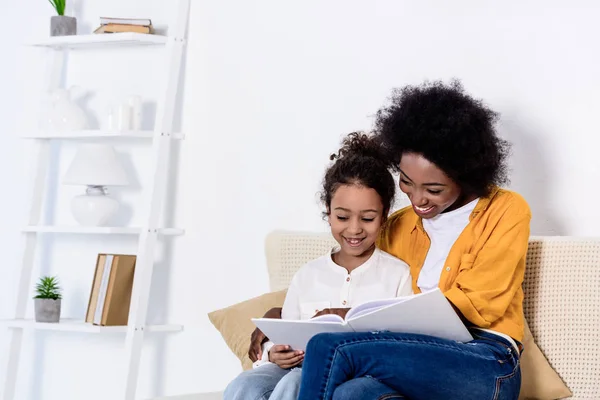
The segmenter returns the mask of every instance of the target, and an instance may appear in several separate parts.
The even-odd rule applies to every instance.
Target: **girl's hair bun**
[[[342,143],[342,145],[337,154],[333,154],[330,156],[330,160],[349,158],[353,157],[370,158],[379,162],[384,162],[384,159],[381,146],[372,138],[362,132],[352,132],[346,136]]]

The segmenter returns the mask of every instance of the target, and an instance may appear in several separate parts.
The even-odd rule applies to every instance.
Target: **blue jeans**
[[[507,339],[487,332],[472,329],[473,341],[462,343],[421,335],[384,332],[364,333],[328,333],[315,335],[308,343],[302,370],[302,380],[298,400],[382,400],[387,399],[437,400],[518,400],[521,381],[519,355]]]
[[[283,369],[274,364],[266,364],[254,369],[244,371],[227,386],[224,393],[223,400],[297,400],[301,377],[301,368]]]

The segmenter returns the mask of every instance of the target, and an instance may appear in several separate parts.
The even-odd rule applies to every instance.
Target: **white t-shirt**
[[[430,247],[417,281],[417,285],[423,293],[433,290],[438,287],[440,276],[446,260],[451,248],[458,238],[469,222],[469,218],[479,199],[476,199],[471,202],[455,210],[445,213],[440,214],[433,218],[422,220],[423,226],[431,241]]]
[[[403,261],[381,250],[376,248],[370,258],[361,265],[350,272],[333,262],[331,255],[340,249],[334,247],[329,253],[307,263],[298,270],[291,281],[282,310],[282,319],[304,320],[312,318],[318,311],[327,308],[350,308],[370,300],[389,298],[412,295],[412,282],[409,266]],[[262,360],[257,361],[254,365],[259,366],[268,361],[268,352],[273,345],[270,341],[263,344],[263,351]]]
[[[282,319],[310,319],[319,311],[326,308],[350,308],[370,300],[396,297],[412,294],[410,271],[408,265],[401,260],[381,250],[376,248],[370,258],[361,265],[350,272],[333,262],[332,254],[338,249],[334,249],[323,256],[304,265],[294,276],[290,284],[282,310]]]

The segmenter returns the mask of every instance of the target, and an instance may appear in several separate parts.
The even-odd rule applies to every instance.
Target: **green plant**
[[[58,15],[63,16],[64,14],[66,2],[66,0],[48,0],[53,7],[56,11]]]
[[[56,300],[61,299],[61,290],[56,277],[45,276],[40,278],[40,281],[36,285],[36,296],[33,298],[46,299],[51,299]]]

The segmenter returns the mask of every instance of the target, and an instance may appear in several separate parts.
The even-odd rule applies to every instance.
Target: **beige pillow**
[[[525,322],[524,341],[523,339],[524,350],[520,361],[521,365],[522,381],[519,400],[551,400],[560,399],[572,396],[571,392],[551,366],[535,342],[526,320]]]
[[[244,370],[252,369],[252,362],[248,356],[248,352],[250,343],[250,336],[256,327],[250,319],[261,317],[270,309],[274,307],[282,307],[286,295],[287,289],[275,292],[271,292],[219,310],[214,311],[208,314],[210,321],[221,334],[229,349],[237,356],[241,363]]]
[[[250,336],[256,326],[249,319],[263,316],[265,312],[274,307],[282,307],[287,290],[282,290],[265,294],[208,314],[210,321],[221,334],[230,350],[238,357],[244,370],[252,369],[252,363],[247,354],[250,342]],[[554,400],[572,396],[571,392],[550,365],[535,342],[525,320],[525,331],[523,343],[524,349],[521,359],[522,385],[519,400]]]

